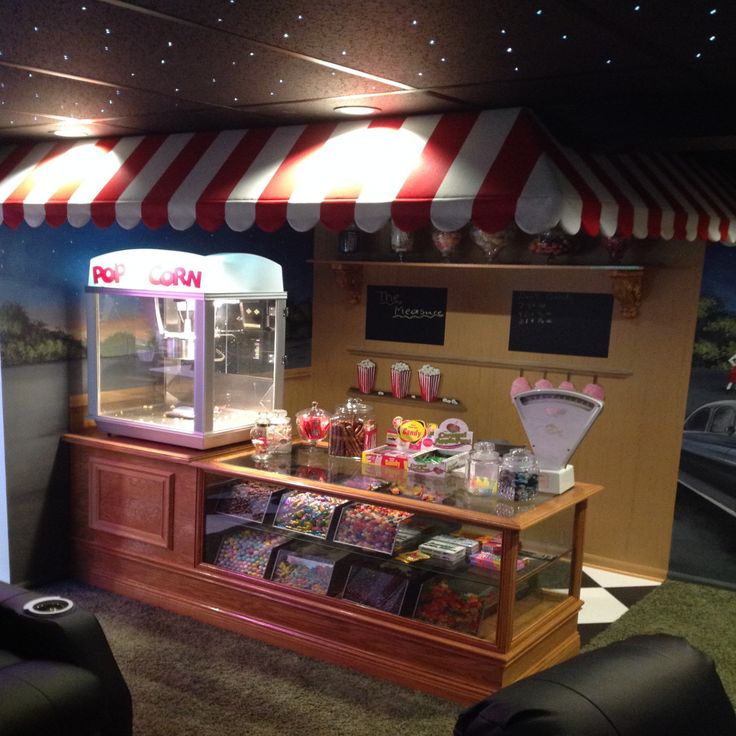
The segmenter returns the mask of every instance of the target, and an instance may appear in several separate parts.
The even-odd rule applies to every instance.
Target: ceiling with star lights
[[[58,133],[98,136],[230,129],[312,122],[342,117],[336,107],[370,106],[374,115],[401,115],[523,106],[533,109],[561,140],[605,149],[646,146],[675,150],[725,151],[736,148],[736,136],[732,138],[736,58],[736,3],[669,0],[461,0],[359,0],[0,0],[0,141],[49,138]]]

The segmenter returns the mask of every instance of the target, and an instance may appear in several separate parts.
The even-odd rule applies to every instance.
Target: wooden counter
[[[345,487],[326,480],[302,478],[248,465],[247,446],[200,451],[88,432],[64,436],[70,451],[73,562],[75,575],[90,584],[273,644],[466,704],[502,686],[578,653],[577,621],[587,499],[602,489],[582,482],[566,493],[526,507],[467,507],[422,501],[412,497]],[[404,611],[399,615],[352,602],[338,595],[321,595],[224,569],[211,552],[212,489],[235,479],[272,484],[275,489],[310,491],[407,511],[470,533],[498,533],[502,539],[503,561],[499,572],[473,570],[467,577],[484,581],[492,592],[480,626],[472,633],[436,625]],[[465,572],[428,570],[427,580],[463,581]],[[522,558],[528,567],[516,572],[521,550],[554,551]],[[356,550],[358,562],[369,554]],[[318,541],[329,549],[332,541]]]

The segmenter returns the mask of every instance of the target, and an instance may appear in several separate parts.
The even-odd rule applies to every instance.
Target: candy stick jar
[[[333,456],[360,458],[364,450],[371,449],[376,445],[376,426],[372,407],[356,398],[350,398],[343,404],[338,406],[331,419],[330,426],[329,454]]]
[[[329,414],[319,407],[317,402],[313,401],[310,408],[299,411],[296,415],[296,425],[300,437],[311,446],[315,445],[319,442],[325,439],[329,431],[330,425],[330,418]]]

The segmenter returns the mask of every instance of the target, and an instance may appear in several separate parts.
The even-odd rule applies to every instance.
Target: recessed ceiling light
[[[339,106],[334,108],[335,111],[346,115],[366,115],[382,111],[381,108],[372,106],[347,105],[345,106]]]
[[[52,131],[54,135],[61,137],[78,138],[89,137],[91,134],[90,130],[82,125],[77,121],[73,122],[65,123],[58,128]]]

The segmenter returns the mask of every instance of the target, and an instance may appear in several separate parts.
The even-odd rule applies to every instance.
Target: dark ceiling
[[[0,0],[0,139],[47,138],[70,118],[84,120],[92,136],[122,135],[289,124],[336,117],[335,107],[348,104],[374,105],[385,115],[521,106],[530,107],[563,141],[603,149],[639,146],[684,150],[724,151],[736,147],[731,137],[736,86],[736,3],[731,0],[535,0],[426,0],[419,2],[377,0]]]

